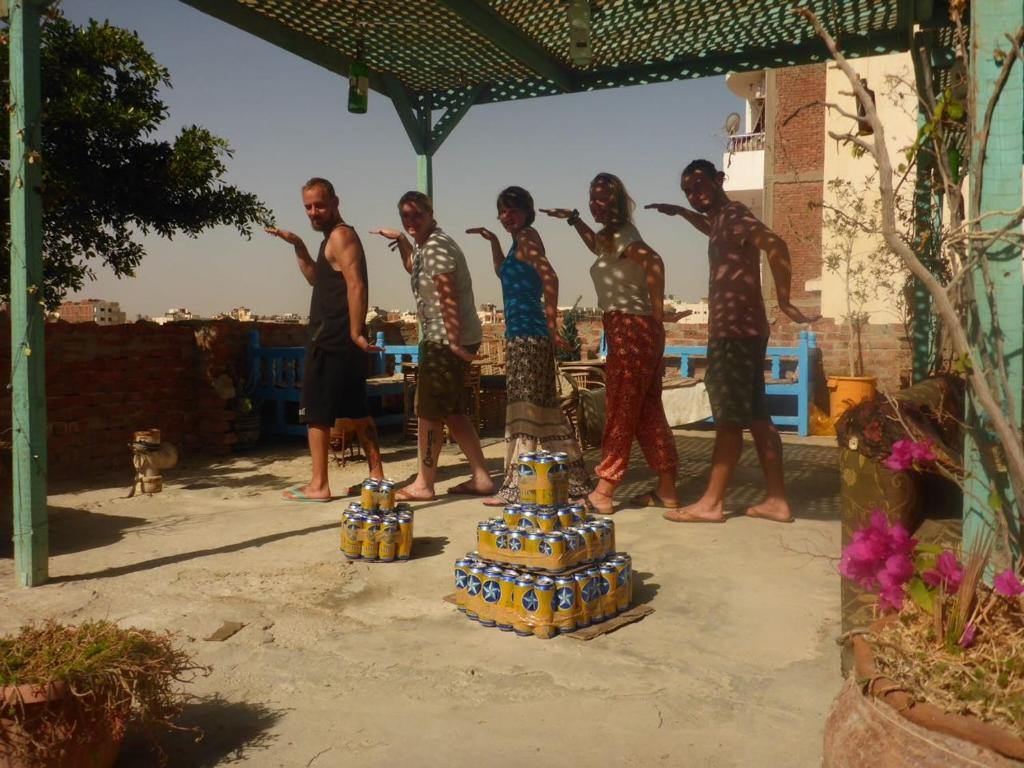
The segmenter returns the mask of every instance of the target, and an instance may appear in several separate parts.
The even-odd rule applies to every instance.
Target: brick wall
[[[788,244],[792,260],[792,298],[797,305],[813,312],[820,311],[820,292],[805,290],[806,281],[820,278],[822,274],[822,214],[825,125],[826,64],[815,64],[777,70],[774,74],[774,120],[769,129],[773,134],[768,141],[771,147],[766,187],[771,197],[768,205],[771,215],[770,225]],[[774,295],[774,284],[766,276],[766,295]]]
[[[306,327],[297,325],[240,323],[228,320],[173,323],[162,326],[146,323],[100,326],[93,323],[52,323],[46,325],[46,380],[49,475],[55,479],[72,479],[114,469],[130,471],[128,443],[134,430],[158,426],[164,439],[175,444],[184,455],[228,453],[236,440],[233,430],[235,401],[219,394],[213,383],[224,374],[239,386],[244,381],[246,344],[250,330],[260,330],[264,346],[289,346],[303,343]],[[0,473],[5,486],[10,480],[11,393],[3,390],[0,399]],[[0,368],[10,371],[10,334],[7,316],[0,316]]]

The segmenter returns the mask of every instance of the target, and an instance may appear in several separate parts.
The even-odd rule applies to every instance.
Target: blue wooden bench
[[[247,390],[251,398],[259,403],[272,403],[272,419],[264,425],[264,434],[304,436],[307,428],[290,417],[293,411],[297,413],[305,367],[305,348],[301,346],[283,347],[261,347],[259,331],[252,331],[249,336],[247,351],[248,381]],[[387,358],[394,358],[396,371],[403,359],[418,363],[418,347],[410,345],[384,345],[384,332],[378,332],[375,344],[386,351],[373,354],[375,374],[384,375],[388,368]],[[403,382],[394,380],[376,381],[370,378],[367,383],[368,396],[374,398],[403,394]],[[378,425],[402,424],[403,414],[386,414],[374,418]]]
[[[765,389],[770,408],[781,400],[792,406],[786,409],[795,412],[772,414],[773,423],[779,426],[795,427],[801,437],[809,434],[810,409],[813,392],[813,369],[811,359],[816,350],[815,333],[805,330],[800,332],[797,347],[780,347],[770,346],[766,349],[765,358],[770,364],[770,378],[766,379]],[[707,346],[666,346],[664,356],[680,358],[679,374],[683,377],[694,377],[695,362],[707,358]],[[600,354],[603,358],[607,354],[607,343],[603,333],[600,342]],[[786,378],[787,371],[796,374],[794,379]]]

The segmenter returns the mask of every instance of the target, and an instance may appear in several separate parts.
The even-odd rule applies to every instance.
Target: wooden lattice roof
[[[186,3],[343,75],[360,45],[371,72],[370,87],[394,98],[400,88],[403,98],[429,103],[433,109],[630,85],[821,61],[827,54],[806,23],[792,12],[797,5],[812,8],[842,43],[847,53],[860,55],[906,49],[910,44],[915,15],[939,15],[940,0],[709,0],[591,0],[593,64],[586,69],[574,66],[570,57],[567,0],[181,0]]]

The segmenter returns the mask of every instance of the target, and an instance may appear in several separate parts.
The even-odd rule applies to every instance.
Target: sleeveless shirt
[[[343,351],[356,348],[351,339],[347,282],[341,272],[334,269],[326,257],[325,251],[330,232],[321,243],[315,265],[313,287],[310,306],[308,332],[310,346],[327,351]],[[364,257],[359,264],[360,274],[368,289],[367,269]],[[339,225],[353,228],[346,224]]]
[[[505,310],[506,337],[548,336],[549,331],[544,313],[542,297],[543,287],[541,277],[532,265],[516,258],[517,245],[514,241],[499,270]]]

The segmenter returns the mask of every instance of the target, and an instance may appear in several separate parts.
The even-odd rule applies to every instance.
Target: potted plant
[[[73,626],[49,621],[22,627],[16,634],[0,637],[0,768],[102,768],[113,765],[128,725],[138,725],[151,740],[163,729],[175,729],[174,721],[188,697],[177,686],[208,670],[195,664],[189,654],[174,647],[171,634],[121,627],[104,620]]]
[[[878,595],[879,619],[866,628],[849,633],[854,647],[855,672],[834,703],[825,730],[824,765],[830,768],[855,768],[879,765],[1011,765],[1024,758],[1024,589],[1018,565],[994,574],[989,588],[983,580],[992,552],[993,538],[982,538],[967,552],[917,542],[900,522],[891,522],[884,511],[875,510],[868,525],[855,532],[842,553],[839,569],[843,577]],[[892,470],[922,469],[938,460],[928,440],[897,440],[884,464]]]
[[[862,331],[872,315],[867,309],[871,302],[880,298],[883,288],[890,286],[898,270],[896,259],[880,238],[878,222],[878,200],[871,201],[867,183],[858,187],[845,178],[828,181],[829,201],[823,204],[823,225],[825,246],[822,255],[825,268],[839,277],[843,285],[846,304],[842,319],[847,331],[847,375],[829,375],[827,381],[830,397],[830,416],[834,422],[851,406],[875,396],[877,377],[865,375],[862,340]]]

